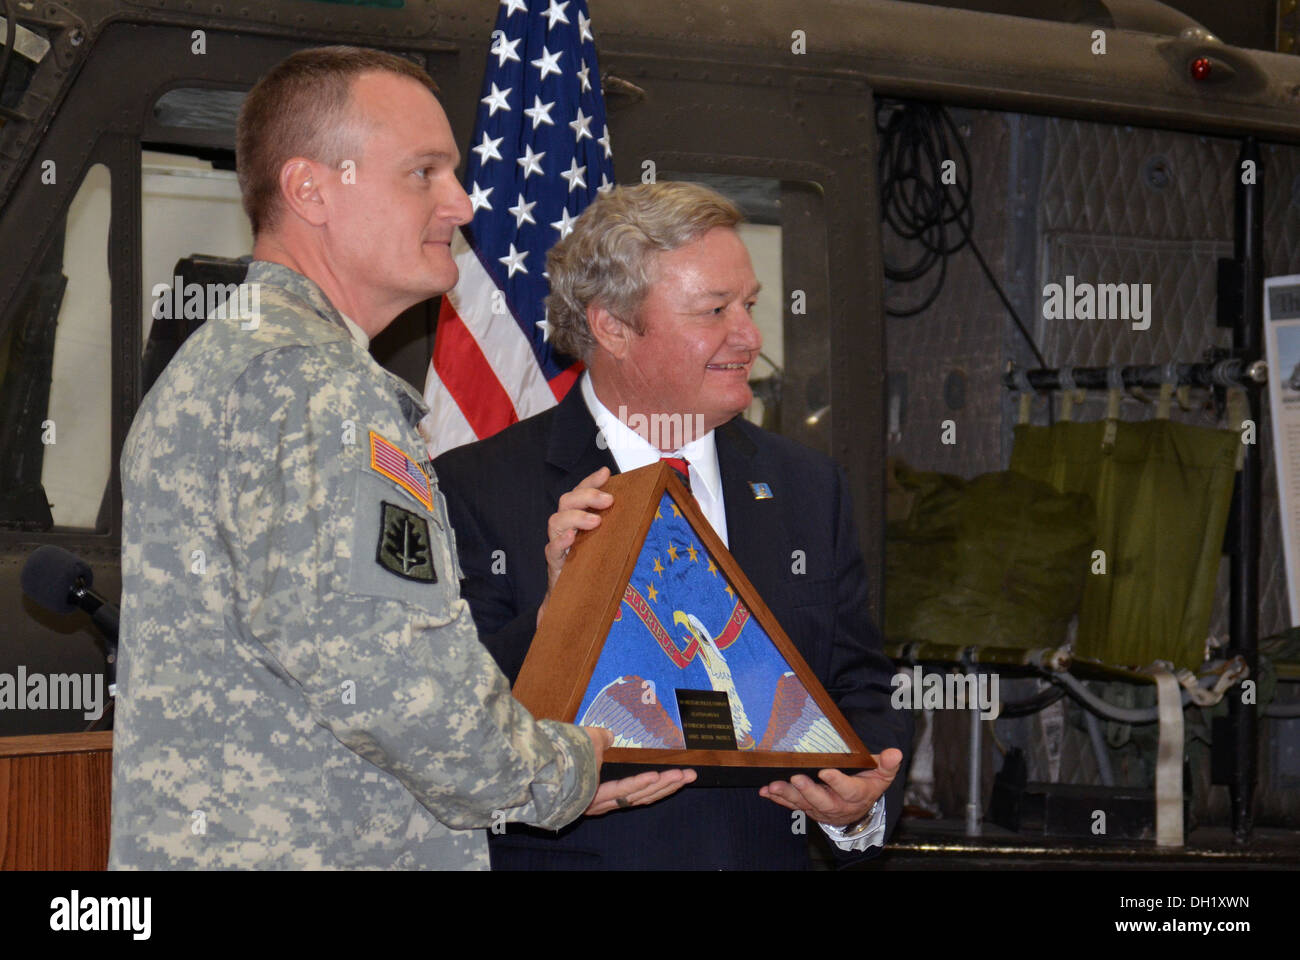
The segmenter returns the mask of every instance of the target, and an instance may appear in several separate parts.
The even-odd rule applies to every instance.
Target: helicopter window
[[[248,91],[202,88],[178,88],[167,91],[154,104],[154,118],[160,125],[172,127],[229,132],[233,141],[237,115]]]
[[[62,228],[17,306],[17,312],[0,347],[0,367],[3,371],[3,493],[0,497],[0,524],[34,531],[61,528],[107,530],[105,500],[111,466],[111,286],[108,265],[111,183],[109,169],[100,163],[89,169],[70,205]]]
[[[192,262],[199,254],[205,259],[244,257],[252,252],[252,233],[242,206],[235,172],[215,168],[211,162],[186,155],[150,150],[142,153],[142,263],[143,297],[142,339],[146,352],[163,340],[170,345],[164,364],[184,338],[173,329],[153,331],[155,323],[175,321],[184,324],[184,318],[169,316],[178,269],[186,285],[197,277],[187,276],[181,260]]]

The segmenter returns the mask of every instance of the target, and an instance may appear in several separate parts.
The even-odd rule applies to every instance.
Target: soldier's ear
[[[310,161],[300,157],[294,157],[281,166],[279,181],[281,199],[289,211],[314,226],[321,226],[328,218],[328,209],[321,191],[323,179],[322,168]]]
[[[587,309],[587,323],[599,347],[616,359],[624,359],[629,351],[631,338],[635,335],[630,327],[601,305],[592,302]]]

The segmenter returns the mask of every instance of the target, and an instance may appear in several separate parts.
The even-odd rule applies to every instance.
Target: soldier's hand
[[[597,513],[590,511],[607,509],[613,502],[613,496],[598,489],[609,479],[610,471],[606,466],[581,481],[578,486],[560,498],[556,512],[549,517],[547,524],[548,541],[545,550],[548,572],[548,584],[547,593],[539,608],[537,619],[539,625],[553,588],[579,530],[591,529],[599,525],[601,518]]]
[[[665,771],[651,771],[615,781],[600,784],[592,801],[584,813],[589,816],[598,816],[616,809],[649,804],[668,796],[696,779],[696,772],[691,769],[674,769]],[[604,752],[613,744],[613,734],[604,728],[592,727],[583,727],[592,741],[598,769],[603,761]]]
[[[599,727],[584,726],[582,728],[591,739],[597,768],[602,765],[604,753],[613,743],[614,737],[612,732],[607,729]]]
[[[670,795],[697,778],[694,769],[672,769],[665,771],[649,771],[635,776],[600,784],[591,803],[584,813],[589,816],[598,816],[617,809],[650,804]]]

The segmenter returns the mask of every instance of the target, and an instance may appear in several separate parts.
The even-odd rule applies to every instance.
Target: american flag
[[[371,430],[370,434],[371,448],[371,468],[386,476],[410,493],[429,510],[433,510],[433,500],[428,478],[409,457],[394,445]]]
[[[491,434],[556,404],[575,381],[582,366],[555,352],[549,342],[543,300],[549,290],[545,270],[546,252],[555,241],[568,234],[576,217],[597,195],[613,187],[612,153],[598,74],[596,52],[585,0],[501,0],[467,167],[465,187],[473,203],[473,220],[454,237],[452,250],[461,271],[458,286],[443,298],[424,396],[431,409],[421,426],[431,456]]]

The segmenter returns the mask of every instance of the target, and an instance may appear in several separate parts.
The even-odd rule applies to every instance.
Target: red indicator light
[[[1211,60],[1206,57],[1198,57],[1192,61],[1190,69],[1193,79],[1200,81],[1207,80],[1211,74],[1212,66]]]

